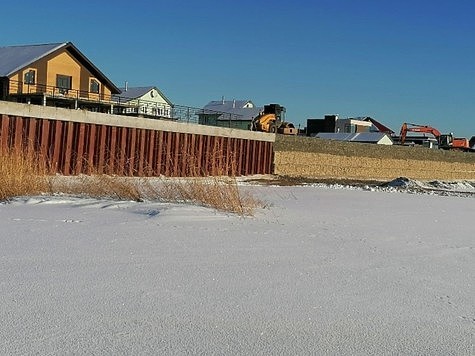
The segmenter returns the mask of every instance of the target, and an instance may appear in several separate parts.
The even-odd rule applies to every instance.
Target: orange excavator
[[[409,132],[428,133],[433,135],[436,139],[438,143],[438,147],[442,149],[449,150],[453,150],[470,151],[472,150],[469,143],[469,140],[465,138],[457,138],[452,135],[454,134],[441,134],[439,130],[430,126],[421,125],[408,123],[404,123],[401,128],[400,135],[400,144],[404,144],[406,140],[407,134]]]

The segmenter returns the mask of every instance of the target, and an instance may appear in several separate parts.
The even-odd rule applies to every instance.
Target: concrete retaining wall
[[[149,119],[92,112],[84,110],[75,110],[44,106],[15,103],[15,102],[0,101],[0,114],[5,114],[10,116],[31,117],[42,119],[49,119],[84,123],[141,129],[146,129],[193,134],[225,137],[268,142],[275,142],[275,135],[253,131],[202,125],[173,121]]]

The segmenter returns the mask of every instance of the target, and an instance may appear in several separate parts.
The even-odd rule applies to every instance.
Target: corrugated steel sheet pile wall
[[[149,127],[132,127],[79,121],[28,117],[1,113],[0,148],[3,152],[13,149],[37,154],[52,172],[68,175],[102,173],[129,176],[155,176],[162,175],[169,176],[242,175],[265,174],[272,173],[273,141],[241,138],[154,129]],[[147,120],[147,126],[156,126],[157,120]],[[181,124],[171,123],[176,126]]]

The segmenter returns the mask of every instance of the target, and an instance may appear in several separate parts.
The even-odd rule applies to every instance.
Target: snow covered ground
[[[245,355],[475,355],[475,252],[474,248],[475,202],[471,185],[420,188],[421,183],[400,179],[381,187],[369,186],[357,187],[318,184],[290,187],[243,185],[269,205],[251,218],[242,218],[195,206],[146,202],[124,202],[58,197],[20,198],[0,206],[0,355],[128,354],[179,355],[188,354]]]

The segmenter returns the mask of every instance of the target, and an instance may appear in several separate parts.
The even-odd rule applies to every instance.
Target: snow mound
[[[438,181],[433,181],[428,183],[428,184],[434,188],[438,189],[451,191],[468,192],[475,192],[475,182],[463,181],[450,182]]]
[[[344,184],[337,184],[315,183],[310,185],[312,186],[321,188],[332,189],[361,190],[370,191],[393,192],[416,194],[422,194],[448,196],[469,197],[475,197],[475,181],[436,181],[424,182],[405,177],[399,177],[390,181],[379,184]]]
[[[475,197],[475,182],[467,181],[443,181],[435,180],[437,181],[424,182],[404,177],[400,177],[394,180],[381,184],[377,190],[396,191],[406,192],[416,194],[426,194],[448,196]]]
[[[402,189],[407,189],[420,187],[420,185],[418,181],[414,180],[404,177],[400,177],[386,183],[384,183],[380,186],[385,187],[390,187]]]

